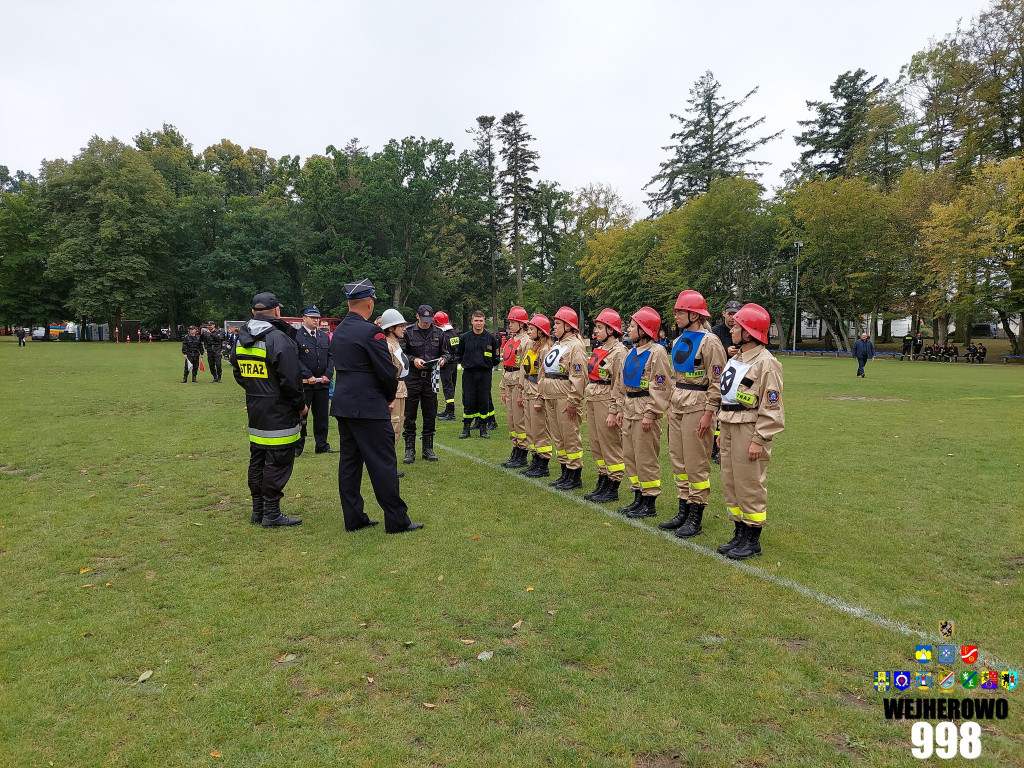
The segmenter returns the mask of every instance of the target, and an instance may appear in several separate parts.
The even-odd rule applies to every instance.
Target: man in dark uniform
[[[366,515],[360,489],[364,462],[370,478],[376,499],[384,514],[386,533],[399,533],[421,529],[424,524],[410,521],[407,507],[399,493],[394,431],[388,406],[395,398],[398,385],[394,360],[382,328],[369,321],[375,304],[375,290],[369,279],[344,285],[349,312],[335,330],[331,344],[332,360],[337,373],[331,414],[337,418],[340,446],[338,483],[346,530],[352,532],[378,524]]]
[[[446,405],[444,412],[438,415],[438,420],[455,421],[455,397],[458,368],[458,364],[451,364],[443,367],[441,371],[441,382]],[[437,311],[434,316],[433,321],[443,332],[453,360],[456,356],[458,336],[450,322],[449,315],[443,311]]]
[[[207,354],[207,358],[210,368],[210,372],[213,377],[212,383],[220,383],[222,376],[222,358],[225,335],[222,329],[216,327],[213,321],[209,321],[202,335],[203,343]]]
[[[722,315],[723,321],[711,328],[711,332],[718,337],[726,351],[727,359],[737,355],[738,349],[733,343],[731,333],[732,329],[735,325],[734,316],[738,310],[742,308],[743,304],[735,300],[731,300],[726,303]],[[718,437],[720,433],[717,419],[715,423],[714,439],[712,443],[712,450],[710,458],[716,463],[720,464],[720,450]]]
[[[909,330],[902,339],[902,347],[900,359],[902,360],[906,357],[910,357],[914,339],[913,335]]]
[[[303,312],[302,328],[297,331],[296,336],[305,402],[313,417],[313,428],[316,454],[330,453],[334,452],[328,443],[328,432],[330,401],[329,393],[333,369],[330,348],[330,339],[326,331],[318,328],[321,314],[317,306],[309,306]],[[306,427],[304,423],[300,440],[295,446],[296,457],[302,454],[306,437]]]
[[[19,327],[15,329],[15,334],[18,340],[18,346],[21,347],[26,346],[25,338],[26,336],[26,332],[24,327]]]
[[[417,311],[417,323],[408,327],[400,343],[401,348],[413,363],[405,380],[408,389],[403,435],[405,442],[405,455],[402,463],[411,464],[415,459],[416,418],[418,406],[422,408],[423,416],[422,439],[422,457],[430,462],[438,460],[433,448],[437,410],[437,394],[432,385],[433,365],[445,366],[451,360],[449,343],[445,340],[444,333],[433,322],[434,313],[430,305],[420,305]]]
[[[293,471],[295,443],[300,439],[302,417],[308,412],[304,401],[294,327],[280,319],[280,303],[273,293],[259,293],[253,299],[253,318],[239,329],[237,345],[231,353],[230,360],[236,382],[245,389],[250,439],[250,455],[248,482],[253,504],[251,522],[266,527],[301,525],[301,519],[282,514],[279,508],[284,488]]]
[[[181,349],[183,355],[186,359],[183,375],[182,383],[186,383],[191,369],[192,382],[196,382],[201,358],[204,348],[203,342],[198,332],[197,326],[191,324],[188,334],[183,337]]]
[[[463,369],[463,430],[459,437],[461,439],[469,438],[474,419],[476,419],[480,437],[489,439],[487,417],[483,411],[490,406],[491,376],[495,363],[499,358],[499,348],[494,335],[484,329],[485,319],[484,313],[480,310],[473,312],[471,320],[471,330],[459,336],[458,357]]]
[[[913,343],[913,354],[915,360],[921,355],[924,344],[922,333],[919,331],[914,338]]]

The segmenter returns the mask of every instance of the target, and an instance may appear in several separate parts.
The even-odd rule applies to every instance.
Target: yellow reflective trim
[[[613,472],[620,471],[625,469],[625,463],[619,463],[621,464],[609,465],[605,466],[608,470]]]
[[[710,480],[706,480],[708,481],[694,483],[690,483],[690,487],[694,490],[702,490],[710,488]]]
[[[274,446],[286,445],[297,441],[301,439],[301,434],[290,435],[290,436],[275,438],[258,437],[250,434],[250,441],[259,445]]]
[[[536,449],[538,453],[551,453],[552,451],[552,446],[545,446],[541,447],[537,447],[537,449]]]
[[[527,434],[525,433],[516,433],[516,436],[521,439],[527,439]]]
[[[256,357],[266,358],[267,354],[266,349],[253,347],[249,348],[238,346],[235,349],[236,355],[246,355]]]
[[[561,450],[556,450],[556,455],[559,456],[565,456],[566,454],[566,452]]]
[[[510,430],[509,433],[510,437],[515,438],[517,435],[518,434],[514,431]]]
[[[688,474],[684,473],[680,474],[676,474],[675,477],[677,480],[684,481],[688,481]]]
[[[752,522],[759,523],[763,523],[765,520],[767,515],[766,511],[761,513],[748,513],[739,511],[739,514],[746,520]]]
[[[581,459],[583,455],[582,451],[575,453],[571,453],[565,454],[568,460],[572,460]]]
[[[742,519],[744,515],[738,507],[727,507],[727,512],[730,518],[735,518]]]
[[[638,476],[630,476],[629,478],[631,482],[631,483],[636,484],[640,481],[639,480]]]
[[[605,467],[606,465],[605,461],[602,459],[596,459],[596,464],[600,467]]]
[[[720,435],[720,430],[716,429],[714,432],[714,434],[716,437]]]
[[[736,400],[740,403],[748,405],[753,405],[756,399],[753,395],[746,393],[740,392],[736,392]]]
[[[640,482],[641,488],[647,489],[648,488],[659,488],[661,484],[660,479],[654,481]]]

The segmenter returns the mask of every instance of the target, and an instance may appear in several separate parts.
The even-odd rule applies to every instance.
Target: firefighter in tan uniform
[[[621,409],[613,394],[613,385],[620,376],[627,351],[621,341],[622,325],[620,315],[609,307],[599,313],[594,323],[594,338],[596,343],[588,363],[588,381],[586,391],[588,434],[591,452],[598,468],[597,484],[594,491],[583,497],[599,504],[618,500],[618,493],[625,467],[623,455],[621,430],[616,418]]]
[[[523,403],[523,386],[522,355],[529,340],[526,325],[529,316],[523,307],[513,306],[508,314],[509,337],[503,345],[501,350],[503,371],[500,387],[502,404],[505,405],[510,438],[512,442],[512,452],[508,460],[501,465],[507,468],[521,468],[527,466],[527,458],[529,454],[526,427],[526,415]]]
[[[673,518],[658,525],[663,530],[673,530],[678,538],[690,538],[701,534],[703,514],[709,497],[711,455],[714,439],[714,422],[721,401],[720,380],[727,361],[727,353],[720,340],[711,330],[707,320],[710,316],[704,297],[698,291],[687,290],[680,292],[674,307],[675,323],[680,332],[670,354],[675,380],[668,428],[670,453],[679,499],[678,514]]]
[[[389,308],[381,315],[379,324],[386,336],[386,341],[395,363],[398,386],[395,398],[389,405],[391,416],[391,421],[395,434],[395,446],[398,447],[405,413],[405,403],[407,396],[407,388],[403,377],[408,375],[410,363],[409,358],[400,347],[400,340],[404,335],[408,323],[397,309]],[[404,477],[404,471],[398,470],[398,477]]]
[[[542,373],[543,361],[550,347],[551,324],[547,316],[537,313],[526,323],[529,340],[522,356],[523,386],[521,397],[527,420],[526,431],[530,449],[533,453],[533,458],[529,467],[519,472],[526,477],[546,477],[550,475],[548,466],[553,450],[553,445],[546,422],[543,400],[539,392],[539,380]]]
[[[581,423],[587,376],[587,352],[579,334],[579,321],[576,312],[570,308],[563,306],[554,315],[552,332],[556,342],[547,352],[543,360],[539,389],[544,406],[546,422],[552,438],[556,457],[562,466],[562,476],[548,485],[561,490],[569,490],[582,487],[582,455]]]
[[[670,406],[672,370],[667,351],[657,343],[661,322],[659,315],[654,309],[644,306],[632,316],[628,334],[634,345],[624,360],[622,374],[613,387],[617,397],[622,397],[622,410],[615,419],[621,428],[626,469],[635,495],[633,503],[617,510],[631,518],[656,517],[656,499],[660,492],[660,441],[663,416]]]
[[[770,320],[768,312],[758,304],[746,304],[736,314],[731,338],[740,351],[728,363],[723,372],[721,384],[720,436],[723,495],[728,514],[735,524],[734,539],[718,547],[718,551],[732,559],[740,560],[761,554],[759,539],[766,520],[767,500],[766,477],[773,438],[784,428],[783,379],[782,366],[766,348]]]

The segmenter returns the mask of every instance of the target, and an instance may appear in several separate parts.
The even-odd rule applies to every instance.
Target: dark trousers
[[[432,437],[435,433],[438,401],[437,394],[432,390],[430,373],[428,370],[425,376],[418,376],[418,370],[414,369],[406,380],[408,392],[403,430],[403,436],[407,442],[414,440],[416,432],[417,409],[422,408],[423,418],[422,437]]]
[[[486,419],[489,413],[493,413],[493,407],[491,403],[491,379],[492,369],[474,369],[464,370],[462,387],[463,401],[463,419],[469,419],[478,417],[482,420]]]
[[[201,356],[197,355],[195,356],[187,356],[187,361],[184,366],[183,379],[187,378],[189,374],[189,363],[192,363],[191,375],[194,382],[198,373]]]
[[[248,473],[248,483],[251,495],[260,496],[269,501],[280,500],[283,496],[283,491],[292,473],[294,461],[294,444],[271,448],[258,445],[250,442],[250,459]]]
[[[339,454],[338,486],[346,530],[358,529],[368,522],[361,493],[362,471],[365,464],[376,499],[384,514],[385,530],[392,531],[407,528],[410,522],[407,506],[400,496],[396,461],[394,431],[389,419],[352,419],[338,417]]]
[[[19,337],[18,340],[18,347],[27,346],[26,344],[25,337]]]
[[[858,376],[864,374],[864,367],[868,361],[868,357],[858,357],[858,369],[857,374]]]
[[[209,364],[211,376],[216,379],[220,379],[222,374],[222,356],[220,353],[208,352],[207,359]]]
[[[441,378],[443,391],[446,403],[446,410],[450,407],[454,410],[454,406],[458,369],[458,365],[454,361],[444,366],[441,370]]]
[[[313,431],[316,451],[324,451],[328,449],[329,409],[330,405],[329,394],[329,389],[326,385],[321,388],[316,388],[304,385],[303,391],[305,403],[308,408],[313,421]],[[302,423],[301,440],[295,446],[301,450],[304,446],[307,433],[306,421]]]

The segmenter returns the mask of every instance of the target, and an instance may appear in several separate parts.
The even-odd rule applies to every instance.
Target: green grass
[[[0,435],[0,567],[5,579],[0,616],[0,766],[242,766],[911,765],[909,723],[886,722],[870,679],[876,669],[912,669],[915,639],[836,610],[777,582],[786,579],[933,635],[941,618],[957,620],[957,643],[979,644],[982,653],[1019,664],[1024,660],[1021,448],[1024,429],[1024,369],[871,362],[862,381],[849,360],[784,358],[788,425],[773,451],[765,554],[749,573],[500,470],[509,442],[454,439],[462,424],[441,422],[437,443],[489,460],[487,467],[440,449],[440,464],[414,463],[401,486],[414,518],[428,525],[417,535],[345,534],[337,494],[335,456],[300,457],[282,508],[305,519],[299,529],[267,531],[248,525],[247,442],[241,390],[231,381],[181,385],[178,345],[33,344],[0,343],[6,395]],[[986,723],[978,766],[1024,765],[1023,688],[1009,693],[1011,719]],[[702,546],[712,548],[730,535],[715,471]],[[675,506],[665,448],[661,520]],[[595,478],[590,462],[583,473],[589,490]]]

